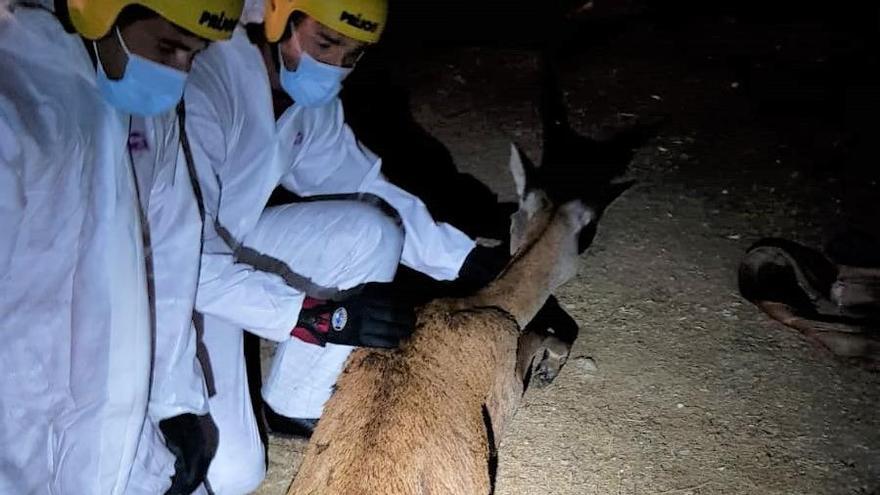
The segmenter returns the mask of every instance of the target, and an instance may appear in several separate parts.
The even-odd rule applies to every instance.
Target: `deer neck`
[[[566,248],[573,243],[577,233],[561,215],[555,215],[537,239],[516,255],[501,276],[475,295],[476,304],[499,307],[514,317],[521,328],[530,322],[555,288],[559,286],[563,281],[559,272],[560,262],[566,262],[562,258],[566,253]],[[574,251],[571,256],[577,256]]]

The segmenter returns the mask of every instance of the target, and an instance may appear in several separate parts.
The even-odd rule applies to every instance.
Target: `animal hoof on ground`
[[[533,382],[536,387],[544,387],[551,384],[559,374],[568,359],[569,349],[565,343],[551,337],[545,340],[545,348],[540,360],[537,360],[533,366],[532,374]]]

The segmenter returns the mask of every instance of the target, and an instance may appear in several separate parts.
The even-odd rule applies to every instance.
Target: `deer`
[[[501,436],[519,405],[537,360],[551,376],[564,362],[571,345],[551,336],[539,336],[522,332],[554,291],[576,275],[580,254],[590,245],[596,232],[596,225],[606,208],[634,182],[615,182],[627,164],[597,170],[578,196],[541,188],[554,183],[514,145],[511,149],[510,166],[519,199],[519,210],[511,216],[511,261],[495,281],[469,297],[435,299],[418,309],[416,331],[397,349],[358,349],[351,355],[307,447],[300,469],[289,487],[288,495],[366,495],[493,494]]]
[[[741,295],[776,320],[800,333],[821,352],[828,353],[842,362],[857,365],[872,370],[880,369],[880,273],[876,260],[864,259],[874,253],[875,244],[851,234],[834,238],[824,252],[787,239],[777,238],[763,238],[749,247],[738,268],[738,282]],[[835,244],[840,247],[848,247],[852,252],[834,253]]]
[[[389,495],[494,494],[500,441],[531,382],[544,386],[553,381],[566,362],[579,329],[573,320],[567,328],[549,328],[547,324],[528,325],[559,311],[553,292],[576,276],[581,256],[594,241],[598,223],[607,208],[636,181],[621,181],[635,150],[656,133],[660,121],[630,127],[601,142],[578,134],[570,127],[554,73],[547,63],[542,95],[543,148],[540,167],[535,166],[516,144],[511,144],[509,165],[518,198],[517,209],[510,217],[510,262],[495,280],[473,294],[439,297],[418,307],[415,332],[396,349],[357,348],[350,356],[308,444],[302,462],[288,490],[288,495]]]

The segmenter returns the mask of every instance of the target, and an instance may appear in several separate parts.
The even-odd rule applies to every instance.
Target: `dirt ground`
[[[637,154],[631,174],[640,182],[609,210],[578,277],[559,292],[559,299],[583,327],[570,361],[553,385],[528,392],[500,450],[498,495],[692,494],[871,494],[880,488],[880,375],[838,362],[807,344],[799,335],[769,319],[737,294],[736,267],[746,247],[763,236],[784,236],[816,246],[844,222],[875,228],[877,188],[871,173],[858,166],[856,121],[877,107],[877,81],[853,71],[830,93],[826,65],[859,51],[817,22],[793,22],[755,27],[732,17],[717,16],[671,27],[651,18],[638,17],[614,24],[602,35],[573,40],[584,44],[562,60],[562,76],[573,124],[584,133],[600,133],[604,127],[635,116],[665,115],[668,120],[659,137]],[[397,71],[411,89],[411,108],[416,121],[449,149],[460,170],[474,175],[509,200],[514,192],[506,168],[511,139],[538,158],[540,129],[536,105],[536,53],[528,48],[457,47],[433,48],[426,62],[414,50],[401,52]],[[304,442],[271,437],[269,475],[259,494],[284,494],[300,460]]]

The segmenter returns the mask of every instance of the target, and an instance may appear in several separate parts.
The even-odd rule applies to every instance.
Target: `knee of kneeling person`
[[[404,241],[404,232],[397,219],[379,208],[368,204],[358,204],[358,207],[352,210],[348,223],[350,227],[349,231],[343,234],[350,242],[349,250],[353,259],[365,259],[369,261],[392,263],[396,265],[399,261]]]
[[[224,452],[218,452],[211,464],[208,475],[208,479],[212,492],[218,495],[243,495],[253,493],[263,481],[266,473],[266,467],[265,454],[261,444],[257,449],[249,446],[238,449],[228,449]]]

